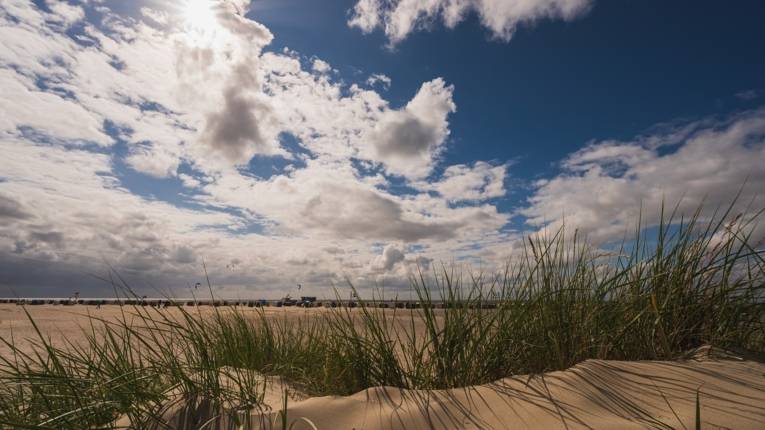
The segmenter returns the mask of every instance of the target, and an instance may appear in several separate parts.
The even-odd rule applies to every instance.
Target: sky
[[[145,294],[189,296],[207,272],[218,296],[271,299],[290,293],[330,297],[349,282],[364,292],[387,287],[391,294],[405,294],[411,274],[453,265],[463,272],[495,272],[518,253],[524,237],[543,230],[577,229],[595,246],[608,246],[633,231],[639,215],[647,227],[657,224],[662,200],[688,215],[700,206],[705,219],[740,195],[736,211],[749,215],[765,204],[765,58],[762,54],[764,4],[758,1],[500,0],[221,0],[53,1],[0,0],[0,296],[112,296],[109,274]],[[756,227],[755,240],[765,235],[765,228]]]

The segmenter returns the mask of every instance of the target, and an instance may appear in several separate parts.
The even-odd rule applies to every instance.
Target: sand
[[[459,389],[425,391],[403,390],[393,387],[376,387],[345,397],[334,396],[307,398],[297,395],[291,398],[287,409],[289,422],[295,421],[294,430],[312,428],[302,418],[309,420],[319,429],[516,429],[569,429],[694,428],[697,389],[700,399],[703,428],[765,429],[765,363],[757,358],[702,348],[689,358],[681,361],[645,361],[633,362],[588,360],[564,371],[511,377],[490,384]],[[86,312],[108,319],[120,314],[117,306],[92,307],[78,306],[71,307],[39,306],[28,308],[46,333],[58,333],[53,340],[60,343],[63,337],[74,339],[81,335],[79,326],[86,325]],[[34,335],[20,307],[0,305],[0,336],[7,337],[12,326],[15,338]],[[280,410],[280,388],[275,383],[266,399],[272,411]],[[266,309],[269,315],[283,315],[303,310]],[[229,428],[225,422],[215,428]]]
[[[506,378],[491,384],[460,389],[431,391],[409,391],[386,387],[377,387],[346,397],[329,397],[313,398],[290,405],[288,410],[289,418],[307,417],[320,429],[451,429],[455,428],[478,429],[570,429],[695,428],[696,389],[699,390],[703,428],[765,429],[765,367],[763,363],[732,357],[721,357],[701,351],[694,359],[678,362],[628,362],[588,360],[564,371],[552,372],[541,375]],[[295,428],[310,428],[299,424]]]
[[[83,330],[90,330],[90,317],[101,319],[105,321],[116,321],[122,317],[124,312],[129,321],[135,312],[131,306],[106,305],[99,307],[88,305],[74,305],[70,306],[52,305],[18,306],[14,304],[0,304],[0,337],[7,339],[13,338],[17,346],[26,352],[32,347],[32,343],[39,339],[34,327],[25,313],[25,308],[32,317],[43,335],[52,342],[54,346],[63,347],[70,341],[76,344],[84,342]],[[327,310],[319,308],[309,309],[290,307],[285,308],[267,307],[262,309],[268,317],[298,317],[307,313],[316,314]],[[216,308],[210,306],[184,307],[187,312],[200,312],[204,314],[213,313],[216,309],[220,312],[227,312],[228,308],[224,307]],[[252,314],[255,318],[258,308],[239,307],[236,309],[246,315]],[[182,315],[177,308],[169,307],[161,311],[176,316]],[[10,353],[10,349],[4,344],[0,343],[0,355],[6,355]],[[139,321],[136,317],[133,321]]]
[[[696,420],[696,393],[699,392],[702,429],[762,429],[765,422],[765,364],[705,347],[686,360],[629,362],[588,360],[564,371],[506,378],[491,384],[458,389],[425,391],[403,390],[393,387],[374,387],[347,397],[332,396],[301,399],[300,395],[290,397],[287,408],[288,422],[294,430],[307,429],[535,429],[694,429]],[[216,414],[201,408],[194,409],[172,408],[163,415],[172,428],[197,428],[192,423],[208,423],[210,429],[239,429],[229,421],[207,421]],[[264,399],[271,413],[251,416],[252,428],[280,429],[281,389],[280,381],[273,379]],[[130,421],[123,419],[117,422],[127,428]]]

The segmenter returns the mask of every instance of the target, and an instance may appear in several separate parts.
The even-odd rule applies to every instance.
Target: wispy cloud
[[[759,97],[759,93],[757,90],[751,89],[747,89],[749,90],[743,90],[736,93],[736,97],[742,100],[749,101],[757,99]]]
[[[530,24],[542,19],[554,19],[571,20],[587,13],[595,0],[535,0],[519,1],[497,0],[430,0],[426,1],[408,0],[358,0],[352,10],[348,25],[359,29],[366,34],[379,29],[383,30],[391,45],[397,45],[413,32],[427,28],[440,19],[446,27],[453,28],[462,21],[471,13],[476,13],[485,27],[489,29],[495,38],[507,41],[511,39],[518,27],[524,24]]]

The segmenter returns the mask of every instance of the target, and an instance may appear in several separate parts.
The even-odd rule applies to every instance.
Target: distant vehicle
[[[317,299],[315,296],[301,296],[299,305],[303,307],[314,307]]]
[[[294,306],[298,304],[298,301],[290,296],[290,294],[288,294],[283,298],[277,302],[277,307],[280,306]]]

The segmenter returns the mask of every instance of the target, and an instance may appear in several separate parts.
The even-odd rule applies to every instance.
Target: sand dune
[[[765,363],[702,347],[686,360],[629,362],[588,360],[569,369],[540,375],[509,377],[491,384],[459,389],[425,391],[403,390],[393,387],[375,387],[346,397],[330,396],[298,400],[291,398],[287,408],[288,420],[296,430],[312,428],[303,417],[320,429],[576,429],[695,429],[696,391],[700,393],[702,427],[712,429],[762,429],[765,422]],[[194,423],[206,422],[211,415],[192,411],[177,409],[166,415],[176,428],[195,428]],[[272,411],[280,410],[280,385],[276,383],[267,391],[266,402]],[[253,422],[267,422],[260,427],[281,429],[276,411],[265,416],[252,416]],[[211,428],[236,429],[233,423],[220,421]]]
[[[312,428],[302,418],[310,420],[319,430],[338,429],[517,429],[564,429],[695,428],[696,391],[700,393],[703,428],[765,429],[765,361],[757,357],[739,356],[704,347],[681,361],[650,361],[632,362],[588,360],[566,370],[537,375],[508,377],[491,384],[459,389],[426,391],[404,390],[393,387],[375,387],[346,397],[334,396],[307,398],[293,387],[287,410],[289,422],[295,422],[294,430]],[[76,342],[87,319],[87,313],[106,319],[114,318],[119,311],[117,307],[105,307],[101,309],[31,307],[31,311],[44,333],[59,342],[65,338]],[[21,307],[4,307],[0,324],[0,333],[7,338],[12,332],[17,340],[35,336]],[[191,411],[178,405],[169,408],[164,415],[177,428],[195,428],[216,414],[200,413],[204,403]],[[265,403],[270,413],[252,416],[253,422],[269,421],[278,423],[277,414],[281,408],[282,389],[278,378],[270,378]],[[269,315],[298,315],[298,311],[268,310]],[[220,421],[210,428],[236,428],[233,423]],[[129,420],[123,418],[118,424],[129,425]]]
[[[329,397],[313,398],[290,405],[288,411],[289,418],[307,417],[320,429],[428,429],[477,428],[485,429],[526,428],[542,429],[607,428],[619,429],[636,428],[694,428],[696,389],[700,392],[701,412],[704,428],[761,429],[765,424],[765,363],[712,353],[706,348],[691,359],[678,362],[627,362],[588,360],[569,369],[541,375],[506,378],[495,383],[463,389],[431,391],[409,391],[385,387],[372,388],[348,397]],[[298,423],[295,428],[309,428]]]

